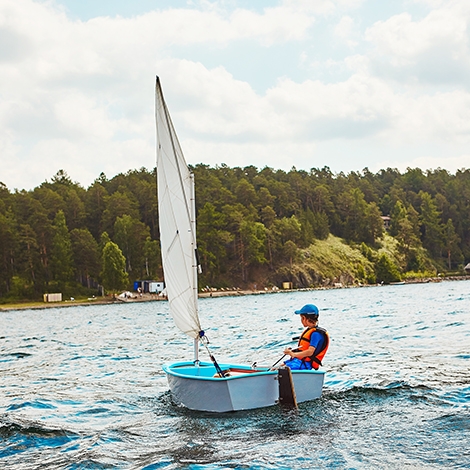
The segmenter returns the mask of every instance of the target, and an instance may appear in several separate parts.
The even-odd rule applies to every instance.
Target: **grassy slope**
[[[305,275],[309,274],[315,284],[327,284],[328,280],[334,282],[350,283],[355,281],[362,282],[374,271],[373,264],[357,249],[347,244],[341,239],[330,234],[326,240],[317,240],[308,248],[302,251],[301,258],[297,264],[297,269]]]
[[[326,240],[316,240],[309,248],[302,250],[299,258],[291,268],[282,268],[278,273],[286,278],[290,277],[296,287],[307,287],[337,283],[347,284],[370,283],[375,283],[375,274],[374,263],[370,259],[377,259],[384,253],[395,265],[400,266],[400,257],[396,239],[385,233],[383,237],[378,243],[376,248],[370,250],[369,258],[362,253],[360,246],[347,244],[341,239],[330,234]]]

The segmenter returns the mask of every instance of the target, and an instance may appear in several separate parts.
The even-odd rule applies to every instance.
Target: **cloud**
[[[420,168],[424,170],[429,170],[444,169],[452,173],[455,173],[460,170],[468,169],[470,165],[470,154],[464,154],[454,156],[442,156],[436,157],[429,154],[414,158],[408,158],[404,160],[398,161],[394,159],[385,159],[380,161],[380,166],[369,168],[373,171],[379,171],[380,169],[395,168],[402,172],[406,172],[407,168]]]
[[[385,21],[379,21],[365,31],[365,39],[375,46],[374,67],[383,77],[389,76],[401,81],[412,82],[436,84],[460,84],[466,87],[470,74],[470,60],[467,29],[470,18],[470,6],[466,8],[462,2],[454,2],[452,6],[431,11],[427,16],[418,21],[413,21],[410,13],[403,13],[392,17]]]
[[[313,1],[309,0],[283,0],[282,5],[283,7],[306,13],[325,16],[334,14],[340,11],[356,10],[367,1],[365,0],[317,0]]]
[[[0,149],[2,161],[1,180],[10,187],[32,188],[62,169],[86,186],[103,171],[110,177],[119,172],[142,167],[153,168],[155,156],[154,81],[158,74],[180,140],[189,163],[269,166],[283,168],[310,168],[334,161],[337,169],[346,171],[393,160],[392,152],[398,161],[441,161],[443,154],[463,161],[470,138],[469,120],[470,98],[467,88],[470,57],[465,33],[470,13],[464,2],[444,3],[418,19],[405,12],[368,25],[363,16],[367,3],[357,0],[283,1],[265,10],[225,9],[217,1],[202,7],[156,10],[133,17],[96,17],[87,21],[73,20],[51,3],[40,3],[30,0],[4,0],[0,5],[0,41],[10,47],[0,49]],[[271,77],[269,87],[256,92],[254,84],[243,79],[230,61],[239,44],[271,54],[281,65],[287,54],[297,56],[297,63],[316,63],[316,67],[280,68],[282,75]],[[338,37],[354,48],[354,56],[346,47],[337,55]],[[324,40],[319,48],[318,35]]]
[[[278,42],[302,39],[315,19],[296,8],[268,8],[261,14],[239,9],[228,13],[190,9],[172,9],[151,12],[132,18],[97,17],[85,22],[69,20],[61,9],[54,8],[48,3],[38,3],[28,0],[5,0],[0,6],[0,38],[2,45],[0,56],[0,80],[2,99],[0,106],[0,119],[5,161],[18,163],[20,159],[50,159],[48,155],[55,155],[56,167],[67,166],[77,156],[73,149],[83,145],[81,153],[102,151],[107,156],[116,145],[137,140],[153,140],[153,84],[155,74],[161,72],[168,77],[167,84],[172,88],[171,82],[180,85],[174,92],[189,97],[197,104],[205,103],[193,130],[207,135],[207,129],[200,124],[206,122],[212,134],[219,128],[226,135],[240,134],[240,122],[247,119],[247,112],[238,107],[238,117],[230,116],[230,108],[238,102],[257,101],[256,96],[248,85],[234,80],[220,66],[209,71],[200,64],[172,57],[171,48],[176,45],[216,43],[222,48],[224,43],[250,38],[266,46]],[[44,178],[57,169],[44,165],[29,172],[34,165],[25,165],[22,177],[9,180],[6,175],[14,176],[14,171],[2,171],[2,179],[15,185],[38,183],[38,178]],[[153,151],[144,162],[153,162]],[[102,145],[95,146],[97,139]]]
[[[0,49],[0,62],[19,62],[27,57],[33,48],[32,41],[25,35],[11,29],[7,26],[4,26],[0,31],[0,43],[2,46]]]
[[[357,34],[354,19],[349,16],[343,16],[334,28],[334,32],[336,36],[344,40],[347,45],[352,48],[358,44],[357,40],[353,39]]]

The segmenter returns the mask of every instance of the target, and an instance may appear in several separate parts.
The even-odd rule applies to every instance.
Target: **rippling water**
[[[161,367],[162,362],[192,358],[192,341],[177,331],[169,317],[167,302],[156,302],[0,312],[0,468],[29,469],[206,469],[405,468],[414,469],[470,468],[470,281],[452,281],[438,283],[201,299],[200,307],[203,327],[211,340],[211,349],[220,362],[233,361],[271,365],[279,359],[290,339],[301,331],[299,318],[291,312],[306,303],[315,303],[320,309],[320,324],[329,330],[333,340],[325,361],[326,377],[323,398],[300,405],[298,410],[285,411],[276,407],[220,415],[187,410],[173,405]]]

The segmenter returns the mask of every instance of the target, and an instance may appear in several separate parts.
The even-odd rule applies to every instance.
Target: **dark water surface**
[[[327,375],[322,399],[301,404],[298,410],[285,411],[276,407],[221,415],[190,411],[173,405],[161,367],[163,362],[192,358],[192,341],[174,328],[166,302],[158,302],[0,312],[0,468],[25,469],[233,469],[380,468],[421,469],[470,468],[470,281],[449,281],[438,283],[201,299],[201,318],[217,360],[272,365],[301,328],[299,318],[291,313],[306,303],[315,303],[320,309],[320,323],[331,332],[332,344],[324,362]],[[201,359],[208,360],[202,350]]]

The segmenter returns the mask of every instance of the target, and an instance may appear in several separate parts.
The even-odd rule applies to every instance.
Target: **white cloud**
[[[186,158],[192,163],[270,166],[286,169],[320,167],[333,161],[345,171],[392,161],[392,151],[400,161],[432,162],[468,160],[464,148],[470,144],[470,95],[466,87],[470,73],[470,56],[466,29],[470,13],[464,2],[445,2],[417,21],[406,11],[371,25],[359,16],[368,3],[357,0],[284,1],[259,13],[244,9],[224,10],[221,3],[210,3],[204,8],[155,10],[132,18],[100,17],[85,21],[71,21],[60,8],[30,0],[4,0],[0,5],[0,42],[8,46],[0,48],[0,148],[2,164],[1,180],[10,187],[34,187],[63,167],[73,179],[87,185],[103,171],[109,176],[133,168],[154,167],[155,124],[153,107],[154,77],[158,73]],[[272,86],[258,94],[253,84],[240,78],[236,63],[250,64],[250,57],[235,57],[240,42],[264,52],[282,64],[285,48],[299,58],[299,71],[281,67],[282,74],[272,77]],[[354,47],[354,55],[334,55],[337,37]],[[324,33],[322,48],[311,38]],[[327,82],[319,72],[332,74]]]
[[[455,156],[441,156],[443,157],[426,156],[418,157],[412,161],[412,167],[415,167],[425,169],[436,169],[441,168],[454,173],[459,170],[464,170],[470,168],[470,154],[468,153]]]
[[[316,1],[308,0],[283,0],[282,3],[283,6],[291,9],[308,13],[312,13],[318,15],[331,15],[339,11],[356,10],[367,0],[314,0]]]
[[[349,16],[343,16],[334,28],[334,32],[336,36],[344,40],[347,45],[352,48],[359,43],[354,38],[357,34],[354,19]]]
[[[230,166],[237,166],[241,167],[253,165],[259,168],[267,166],[276,169],[282,169],[288,171],[294,166],[298,165],[298,156],[301,155],[307,160],[301,168],[307,168],[318,166],[322,167],[325,165],[319,160],[315,161],[315,157],[317,144],[314,142],[277,141],[257,142],[244,142],[235,146],[229,143],[222,142],[218,143],[190,139],[185,141],[185,149],[186,155],[204,155],[204,160],[201,160],[188,158],[190,163],[195,164],[202,162],[213,166],[225,163]],[[255,162],[252,155],[256,155],[256,160]]]
[[[386,21],[378,22],[365,31],[365,38],[376,47],[376,53],[374,57],[375,67],[383,75],[393,76],[396,80],[405,81],[412,85],[416,82],[420,83],[451,84],[459,83],[465,87],[470,77],[470,58],[467,29],[470,21],[470,5],[465,6],[460,2],[452,2],[449,6],[431,11],[426,17],[418,21],[413,21],[410,14],[404,13],[391,17]]]
[[[404,161],[401,161],[386,159],[380,161],[378,166],[369,168],[373,171],[379,171],[380,169],[395,168],[404,173],[409,168],[420,168],[426,170],[444,169],[452,173],[459,171],[457,170],[468,169],[470,166],[470,154],[464,154],[456,156],[445,156],[436,157],[429,154],[414,158],[409,158]]]
[[[285,122],[290,124],[290,131],[307,135],[314,135],[318,139],[333,138],[342,126],[344,134],[348,136],[348,127],[361,123],[366,127],[369,122],[374,128],[377,123],[388,119],[390,104],[393,100],[392,90],[383,83],[370,77],[358,75],[354,75],[344,82],[333,84],[325,84],[319,81],[307,81],[300,85],[290,80],[285,80],[279,83],[278,87],[268,92],[272,107],[283,110],[282,114],[285,118]],[[364,132],[368,133],[367,129],[363,128]]]
[[[448,10],[432,11],[426,18],[417,22],[412,21],[411,15],[407,13],[397,15],[384,22],[378,22],[366,31],[366,39],[375,44],[382,54],[391,55],[398,65],[401,60],[407,61],[435,47],[444,44],[451,49],[465,47],[466,39],[466,30],[467,20],[454,14]]]
[[[441,6],[447,2],[449,1],[447,0],[412,0],[414,3],[419,4],[423,4],[429,7],[434,8]]]

